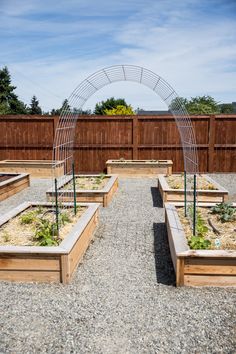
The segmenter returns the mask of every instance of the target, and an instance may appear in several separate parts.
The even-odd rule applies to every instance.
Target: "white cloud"
[[[159,74],[171,84],[181,96],[189,97],[199,95],[210,94],[218,100],[230,102],[236,100],[235,92],[236,86],[236,69],[233,63],[236,55],[236,26],[235,19],[215,11],[205,13],[205,9],[200,6],[204,1],[185,0],[175,4],[171,1],[149,1],[144,4],[142,1],[124,1],[112,2],[108,8],[107,1],[103,0],[95,4],[91,1],[79,1],[57,2],[48,2],[47,12],[71,14],[77,10],[82,19],[78,21],[72,16],[71,21],[66,22],[61,19],[53,22],[38,20],[25,16],[38,11],[42,12],[45,1],[34,1],[32,7],[29,1],[22,1],[21,6],[14,10],[14,1],[10,0],[5,8],[5,19],[10,19],[8,30],[12,31],[12,23],[19,30],[50,34],[49,39],[38,39],[46,42],[46,51],[41,50],[38,42],[29,42],[29,57],[23,59],[19,57],[20,49],[11,49],[5,44],[4,58],[11,58],[7,64],[17,86],[17,92],[25,101],[29,101],[34,93],[39,99],[41,104],[45,110],[60,106],[63,99],[67,97],[79,83],[92,73],[104,67],[117,64],[131,64],[143,66]],[[135,107],[141,107],[147,109],[157,109],[166,107],[153,92],[139,85],[124,83],[120,83],[104,88],[98,92],[87,102],[86,107],[93,107],[96,102],[111,96],[123,97]],[[65,43],[65,50],[61,52],[54,53],[54,48],[60,43]],[[90,17],[95,15],[102,16],[102,21]],[[71,49],[66,45],[71,39]],[[220,0],[214,0],[213,3],[221,4]],[[109,17],[119,14],[118,18]],[[34,53],[38,50],[38,59]],[[35,55],[32,60],[30,52]],[[123,18],[119,17],[123,10]],[[79,42],[83,38],[85,42]]]

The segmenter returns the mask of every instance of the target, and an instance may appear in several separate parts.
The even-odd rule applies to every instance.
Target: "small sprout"
[[[59,223],[62,223],[60,224],[65,225],[66,223],[70,223],[71,221],[70,217],[69,216],[66,212],[61,212],[59,215]]]
[[[20,223],[23,224],[32,224],[35,220],[36,222],[37,216],[37,212],[34,210],[23,214],[22,215],[20,218]]]
[[[4,230],[3,234],[3,238],[4,242],[9,242],[10,240],[10,234],[6,231]]]
[[[172,185],[173,190],[174,189],[180,189],[181,185],[180,187],[180,184],[176,184],[178,183]]]
[[[215,186],[214,185],[210,183],[210,185],[209,183],[207,189],[212,190],[216,190]]]

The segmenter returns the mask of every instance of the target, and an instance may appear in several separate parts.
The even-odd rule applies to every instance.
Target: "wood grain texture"
[[[0,183],[0,201],[4,200],[13,195],[26,188],[30,186],[30,179],[28,174],[21,174],[5,181],[2,183]]]
[[[113,117],[103,116],[79,116],[76,126],[74,152],[76,173],[106,172],[106,160],[111,159],[169,159],[173,161],[173,172],[180,172],[184,170],[183,155],[180,137],[173,115],[159,116],[117,116]],[[59,117],[25,116],[0,116],[0,160],[6,159],[37,160],[51,160],[53,142],[56,127]],[[204,115],[200,116],[190,116],[195,130],[198,150],[199,166],[199,172],[236,172],[236,115],[219,115],[213,116]]]
[[[228,191],[208,176],[204,174],[204,177],[207,181],[215,186],[218,190],[203,190],[197,189],[197,197],[198,203],[217,203],[226,202],[228,198]],[[174,203],[174,204],[179,202],[184,201],[184,189],[174,189],[170,187],[165,176],[166,175],[158,175],[158,187],[162,198],[163,204],[167,202],[170,203]]]
[[[0,280],[14,281],[37,282],[62,282],[65,284],[69,283],[70,279],[82,257],[90,243],[94,232],[98,224],[98,212],[99,204],[83,204],[78,205],[87,208],[80,217],[67,236],[59,246],[48,247],[32,246],[0,246]],[[35,206],[36,204],[28,202],[21,205],[2,217],[0,221],[0,226],[26,209],[30,206]],[[50,203],[38,203],[37,205],[50,206]],[[67,207],[73,207],[73,205],[68,203]]]
[[[0,270],[0,279],[6,281],[27,282],[56,282],[56,283],[60,282],[60,272],[58,271],[32,271],[24,270],[26,271],[18,270]]]
[[[190,250],[187,244],[183,229],[178,216],[177,211],[174,205],[167,203],[165,205],[166,221],[168,237],[171,255],[176,274],[176,285],[179,286],[232,286],[236,287],[236,251],[232,250]]]
[[[76,189],[76,201],[84,203],[101,203],[105,208],[109,204],[112,198],[118,187],[118,175],[106,175],[107,182],[103,188],[99,190],[90,190]],[[63,202],[74,202],[74,191],[70,190],[63,189],[64,185],[66,185],[70,179],[64,179],[63,183],[59,184],[58,194]],[[55,192],[52,188],[46,192],[47,201],[51,201],[55,199]],[[85,176],[92,177],[97,175],[76,175],[76,177]]]
[[[155,176],[159,174],[165,174],[167,175],[172,173],[172,168],[173,162],[169,160],[165,163],[159,162],[152,162],[148,160],[138,161],[133,160],[127,161],[124,163],[118,160],[108,160],[106,163],[107,168],[111,174],[116,174],[121,176],[130,177],[147,177],[151,176],[151,177]]]
[[[31,177],[36,178],[52,178],[54,175],[55,172],[55,177],[63,176],[64,172],[64,164],[61,162],[56,163],[55,169],[53,171],[52,168],[52,161],[33,160],[2,160],[4,161],[0,161],[0,172],[22,173],[26,173],[30,174]]]

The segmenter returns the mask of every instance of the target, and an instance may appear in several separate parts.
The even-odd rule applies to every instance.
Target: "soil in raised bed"
[[[171,189],[184,189],[184,175],[173,175],[166,177],[166,179]],[[208,181],[202,176],[197,176],[197,189],[200,190],[218,190],[218,188],[212,183],[211,183]],[[187,177],[187,188],[190,183],[191,183],[191,189],[193,189],[193,177]]]
[[[77,177],[76,180],[76,190],[98,190],[103,189],[106,184],[107,184],[109,177],[103,176],[85,177],[87,176],[83,177]],[[73,190],[73,183],[71,182],[69,182],[60,189]]]
[[[12,177],[16,177],[19,175],[17,174],[13,174],[15,175],[9,174],[10,175],[6,174],[8,175],[4,174],[2,175],[1,173],[0,176],[0,183],[9,179],[14,178]]]
[[[219,216],[216,214],[212,214],[209,208],[198,207],[198,211],[204,220],[208,230],[204,238],[208,240],[212,243],[209,249],[220,250],[218,249],[225,250],[236,250],[236,213],[233,221],[223,223],[219,220]],[[185,233],[188,241],[192,235],[192,230],[189,219],[184,216],[184,208],[178,208],[177,211]],[[208,223],[208,219],[210,219],[213,225],[220,233],[219,235],[214,232],[212,228]]]
[[[56,214],[51,212],[44,214],[48,209],[52,210],[52,208],[46,207],[41,208],[35,207],[30,207],[23,212],[19,214],[0,227],[0,246],[5,246],[9,245],[13,246],[38,246],[38,241],[34,239],[37,221],[30,224],[22,224],[21,217],[25,215],[30,212],[36,212],[38,217],[43,217],[53,222]],[[66,237],[72,228],[88,207],[77,207],[77,213],[75,216],[72,208],[63,209],[62,212],[67,214],[70,220],[71,221],[60,227],[59,239],[59,243]]]

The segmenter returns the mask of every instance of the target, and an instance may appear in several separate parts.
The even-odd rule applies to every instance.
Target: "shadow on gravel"
[[[154,243],[154,249],[155,265],[157,282],[166,285],[175,285],[175,274],[173,266],[169,248],[167,232],[165,223],[153,223]]]
[[[158,188],[156,187],[151,187],[151,193],[153,201],[153,205],[154,207],[158,207],[162,208],[163,207],[163,203],[162,200],[161,195]]]

